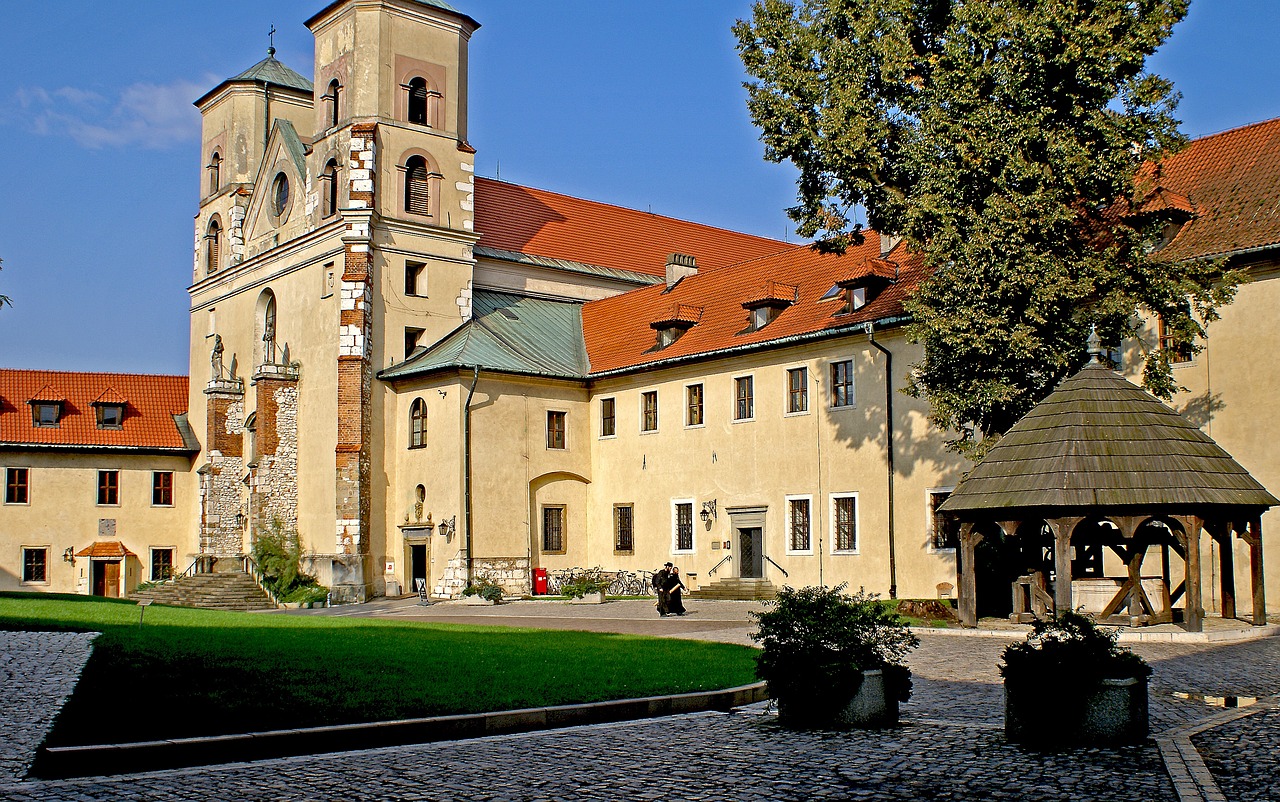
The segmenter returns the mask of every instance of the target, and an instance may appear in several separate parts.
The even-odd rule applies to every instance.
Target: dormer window
[[[759,331],[774,320],[798,299],[798,286],[785,284],[772,281],[767,281],[746,301],[741,305],[750,312],[747,331]]]
[[[841,308],[835,314],[849,314],[861,309],[874,300],[884,288],[896,282],[898,275],[898,265],[894,262],[879,258],[864,260],[847,275],[836,282],[834,286],[822,299],[839,298],[842,302]]]
[[[37,427],[55,427],[59,426],[62,410],[62,403],[32,402],[33,420],[33,425]]]
[[[122,427],[124,413],[124,409],[122,405],[114,404],[103,404],[97,406],[97,426],[101,429],[118,429]]]
[[[839,313],[844,314],[859,310],[867,304],[867,288],[863,287],[855,287],[853,288],[841,288],[843,305]]]
[[[657,332],[656,350],[661,350],[671,345],[687,331],[698,323],[703,311],[703,307],[681,304],[674,304],[666,315],[662,319],[651,322],[650,327]]]

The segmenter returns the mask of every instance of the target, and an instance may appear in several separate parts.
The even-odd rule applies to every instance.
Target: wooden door
[[[104,579],[104,596],[117,599],[120,595],[120,575],[121,563],[118,561],[100,563],[104,569],[103,573]]]

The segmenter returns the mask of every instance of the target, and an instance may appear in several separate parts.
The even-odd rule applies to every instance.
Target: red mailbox
[[[544,568],[534,568],[534,595],[548,595],[548,571]]]

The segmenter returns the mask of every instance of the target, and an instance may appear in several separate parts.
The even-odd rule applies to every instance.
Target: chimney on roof
[[[677,253],[673,253],[668,256],[665,267],[666,285],[668,289],[675,285],[679,280],[687,276],[696,275],[697,271],[695,256]]]
[[[902,240],[902,235],[895,235],[879,232],[880,248],[880,254],[881,258],[886,257]]]

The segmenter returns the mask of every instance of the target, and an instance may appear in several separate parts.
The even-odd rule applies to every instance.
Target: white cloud
[[[17,90],[16,98],[34,132],[40,135],[69,137],[85,148],[98,149],[137,146],[153,149],[163,149],[198,139],[200,131],[200,114],[191,103],[213,84],[180,80],[167,84],[137,83],[125,87],[115,99],[74,87],[63,87],[50,91],[40,87],[25,87]]]

